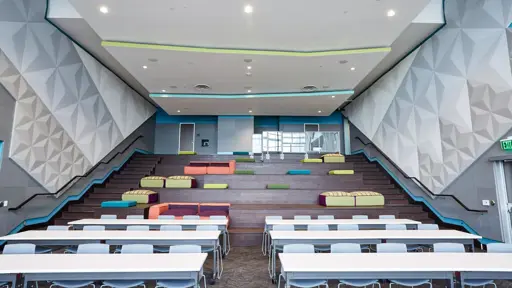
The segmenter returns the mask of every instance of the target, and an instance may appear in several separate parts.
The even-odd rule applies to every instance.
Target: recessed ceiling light
[[[182,111],[178,110],[177,109],[177,113],[180,113]]]
[[[109,10],[107,6],[101,6],[99,9],[99,10],[101,13],[106,14],[110,11]]]
[[[388,10],[387,15],[388,17],[392,17],[396,15],[394,14],[396,14],[394,10]]]
[[[318,113],[321,113],[323,111],[319,110]]]
[[[247,69],[250,70],[253,68],[251,66],[247,66]]]
[[[166,90],[164,89],[160,90],[163,92],[166,92]]]
[[[148,67],[145,65],[142,66],[143,69],[147,69]]]
[[[251,92],[250,88],[249,90],[247,90],[248,93],[252,93]]]
[[[355,70],[355,67],[351,67],[350,70],[353,71]]]
[[[252,113],[252,110],[249,110],[249,113]]]
[[[335,98],[335,95],[330,96],[333,98]]]
[[[250,5],[246,5],[244,8],[244,12],[248,14],[251,14],[253,11],[253,7]]]

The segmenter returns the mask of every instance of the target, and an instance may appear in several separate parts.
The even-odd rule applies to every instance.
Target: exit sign
[[[504,139],[500,141],[501,146],[502,150],[508,151],[512,151],[512,139]]]

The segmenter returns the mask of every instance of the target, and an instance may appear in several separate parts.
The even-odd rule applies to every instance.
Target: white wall
[[[435,193],[440,193],[494,143],[512,127],[512,78],[507,41],[507,28],[512,19],[511,7],[512,1],[482,0],[445,0],[446,26],[442,29],[361,95],[346,108],[346,114],[350,121],[408,174],[418,178]]]

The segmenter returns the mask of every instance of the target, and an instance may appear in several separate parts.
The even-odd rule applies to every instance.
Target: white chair
[[[337,281],[339,281],[338,288],[339,288],[343,285],[347,285],[357,287],[364,287],[370,285],[378,285],[379,288],[382,286],[378,281],[378,279],[341,279]],[[359,244],[351,243],[340,243],[331,245],[331,253],[361,253],[361,247]]]
[[[101,215],[100,218],[101,219],[117,219],[117,215],[109,214],[103,214],[105,215]]]
[[[274,269],[272,261],[273,257],[275,257],[276,256],[272,254],[275,248],[275,253],[282,252],[283,250],[283,246],[281,245],[274,245],[270,242],[269,252],[268,259],[268,271],[271,278],[273,278],[273,271]],[[295,230],[295,226],[291,224],[286,224],[282,225],[275,225],[272,227],[272,231],[293,231]]]
[[[127,214],[126,219],[144,219],[144,216],[142,215],[128,215]]]
[[[145,281],[141,280],[108,280],[103,282],[101,288],[107,287],[118,288],[128,288],[140,286],[146,288]],[[153,254],[153,245],[147,244],[127,244],[122,246],[121,250],[121,254]]]
[[[404,224],[386,224],[385,227],[386,230],[407,230],[406,225]]]
[[[97,225],[86,225],[83,227],[83,231],[105,231],[105,226]],[[77,252],[78,246],[69,246],[71,247],[67,247],[64,252],[66,254],[76,254]]]
[[[354,215],[353,214],[352,219],[361,220],[368,219],[368,216],[366,215]]]
[[[178,280],[174,279],[170,280],[158,280],[156,284],[155,288],[182,288],[199,287],[201,278],[204,280],[204,287],[206,288],[206,280],[205,276],[201,270],[199,279],[190,279]],[[169,253],[201,253],[201,246],[195,245],[178,245],[174,246],[170,246]]]
[[[377,253],[407,253],[407,248],[405,244],[401,243],[382,243],[377,245]],[[395,284],[412,287],[427,284],[432,288],[432,284],[430,279],[389,279],[390,282],[389,287],[392,288],[392,285]]]
[[[333,220],[335,219],[334,215],[318,215],[317,218],[319,220]]]
[[[220,279],[223,272],[222,250],[222,249],[221,245],[216,246],[218,247],[213,247],[207,246],[209,247],[202,247],[201,245],[201,249],[202,253],[209,253],[211,252],[216,256],[220,263],[220,269],[216,271],[220,271],[219,274],[218,278]],[[200,225],[196,227],[196,231],[219,231],[219,227],[216,225]]]
[[[396,215],[379,215],[379,219],[396,219],[395,216]]]
[[[329,226],[326,224],[315,224],[313,225],[308,225],[307,227],[307,231],[329,231]],[[330,245],[315,245],[315,251],[318,252],[326,252],[330,251]]]
[[[288,282],[287,284],[290,285],[303,288],[310,288],[320,286],[324,286],[328,288],[327,280],[309,279],[301,279],[293,280],[295,279],[287,280],[284,274],[282,270],[279,276],[278,285],[277,287],[281,287],[281,279],[283,279],[285,283]],[[291,244],[287,245],[284,245],[283,249],[283,253],[314,253],[315,249],[313,245],[309,244]]]
[[[77,254],[109,254],[109,245],[97,243],[91,244],[80,244],[77,249]],[[61,280],[57,281],[51,281],[50,288],[56,287],[77,288],[81,287],[90,286],[95,287],[94,281],[82,280]]]
[[[224,238],[225,236],[227,243],[227,251],[224,251],[225,254],[228,255],[230,251],[230,239],[229,232],[226,228],[223,232],[222,230],[223,236]],[[210,218],[208,219],[215,220],[226,220],[227,218],[226,216],[222,215],[213,215],[208,217]]]
[[[262,248],[262,252],[265,256],[269,248],[269,241],[268,226],[265,224],[264,231],[263,230]],[[266,223],[267,220],[282,220],[282,216],[266,216],[265,219],[265,223]]]
[[[164,225],[160,226],[160,231],[182,231],[182,226],[180,225]],[[161,253],[169,253],[169,246],[156,246],[156,245],[153,247],[154,251],[154,252]],[[165,214],[164,216],[166,216]]]

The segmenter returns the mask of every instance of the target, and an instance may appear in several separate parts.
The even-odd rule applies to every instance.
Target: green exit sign
[[[512,139],[505,139],[500,141],[502,150],[508,151],[512,151]]]

